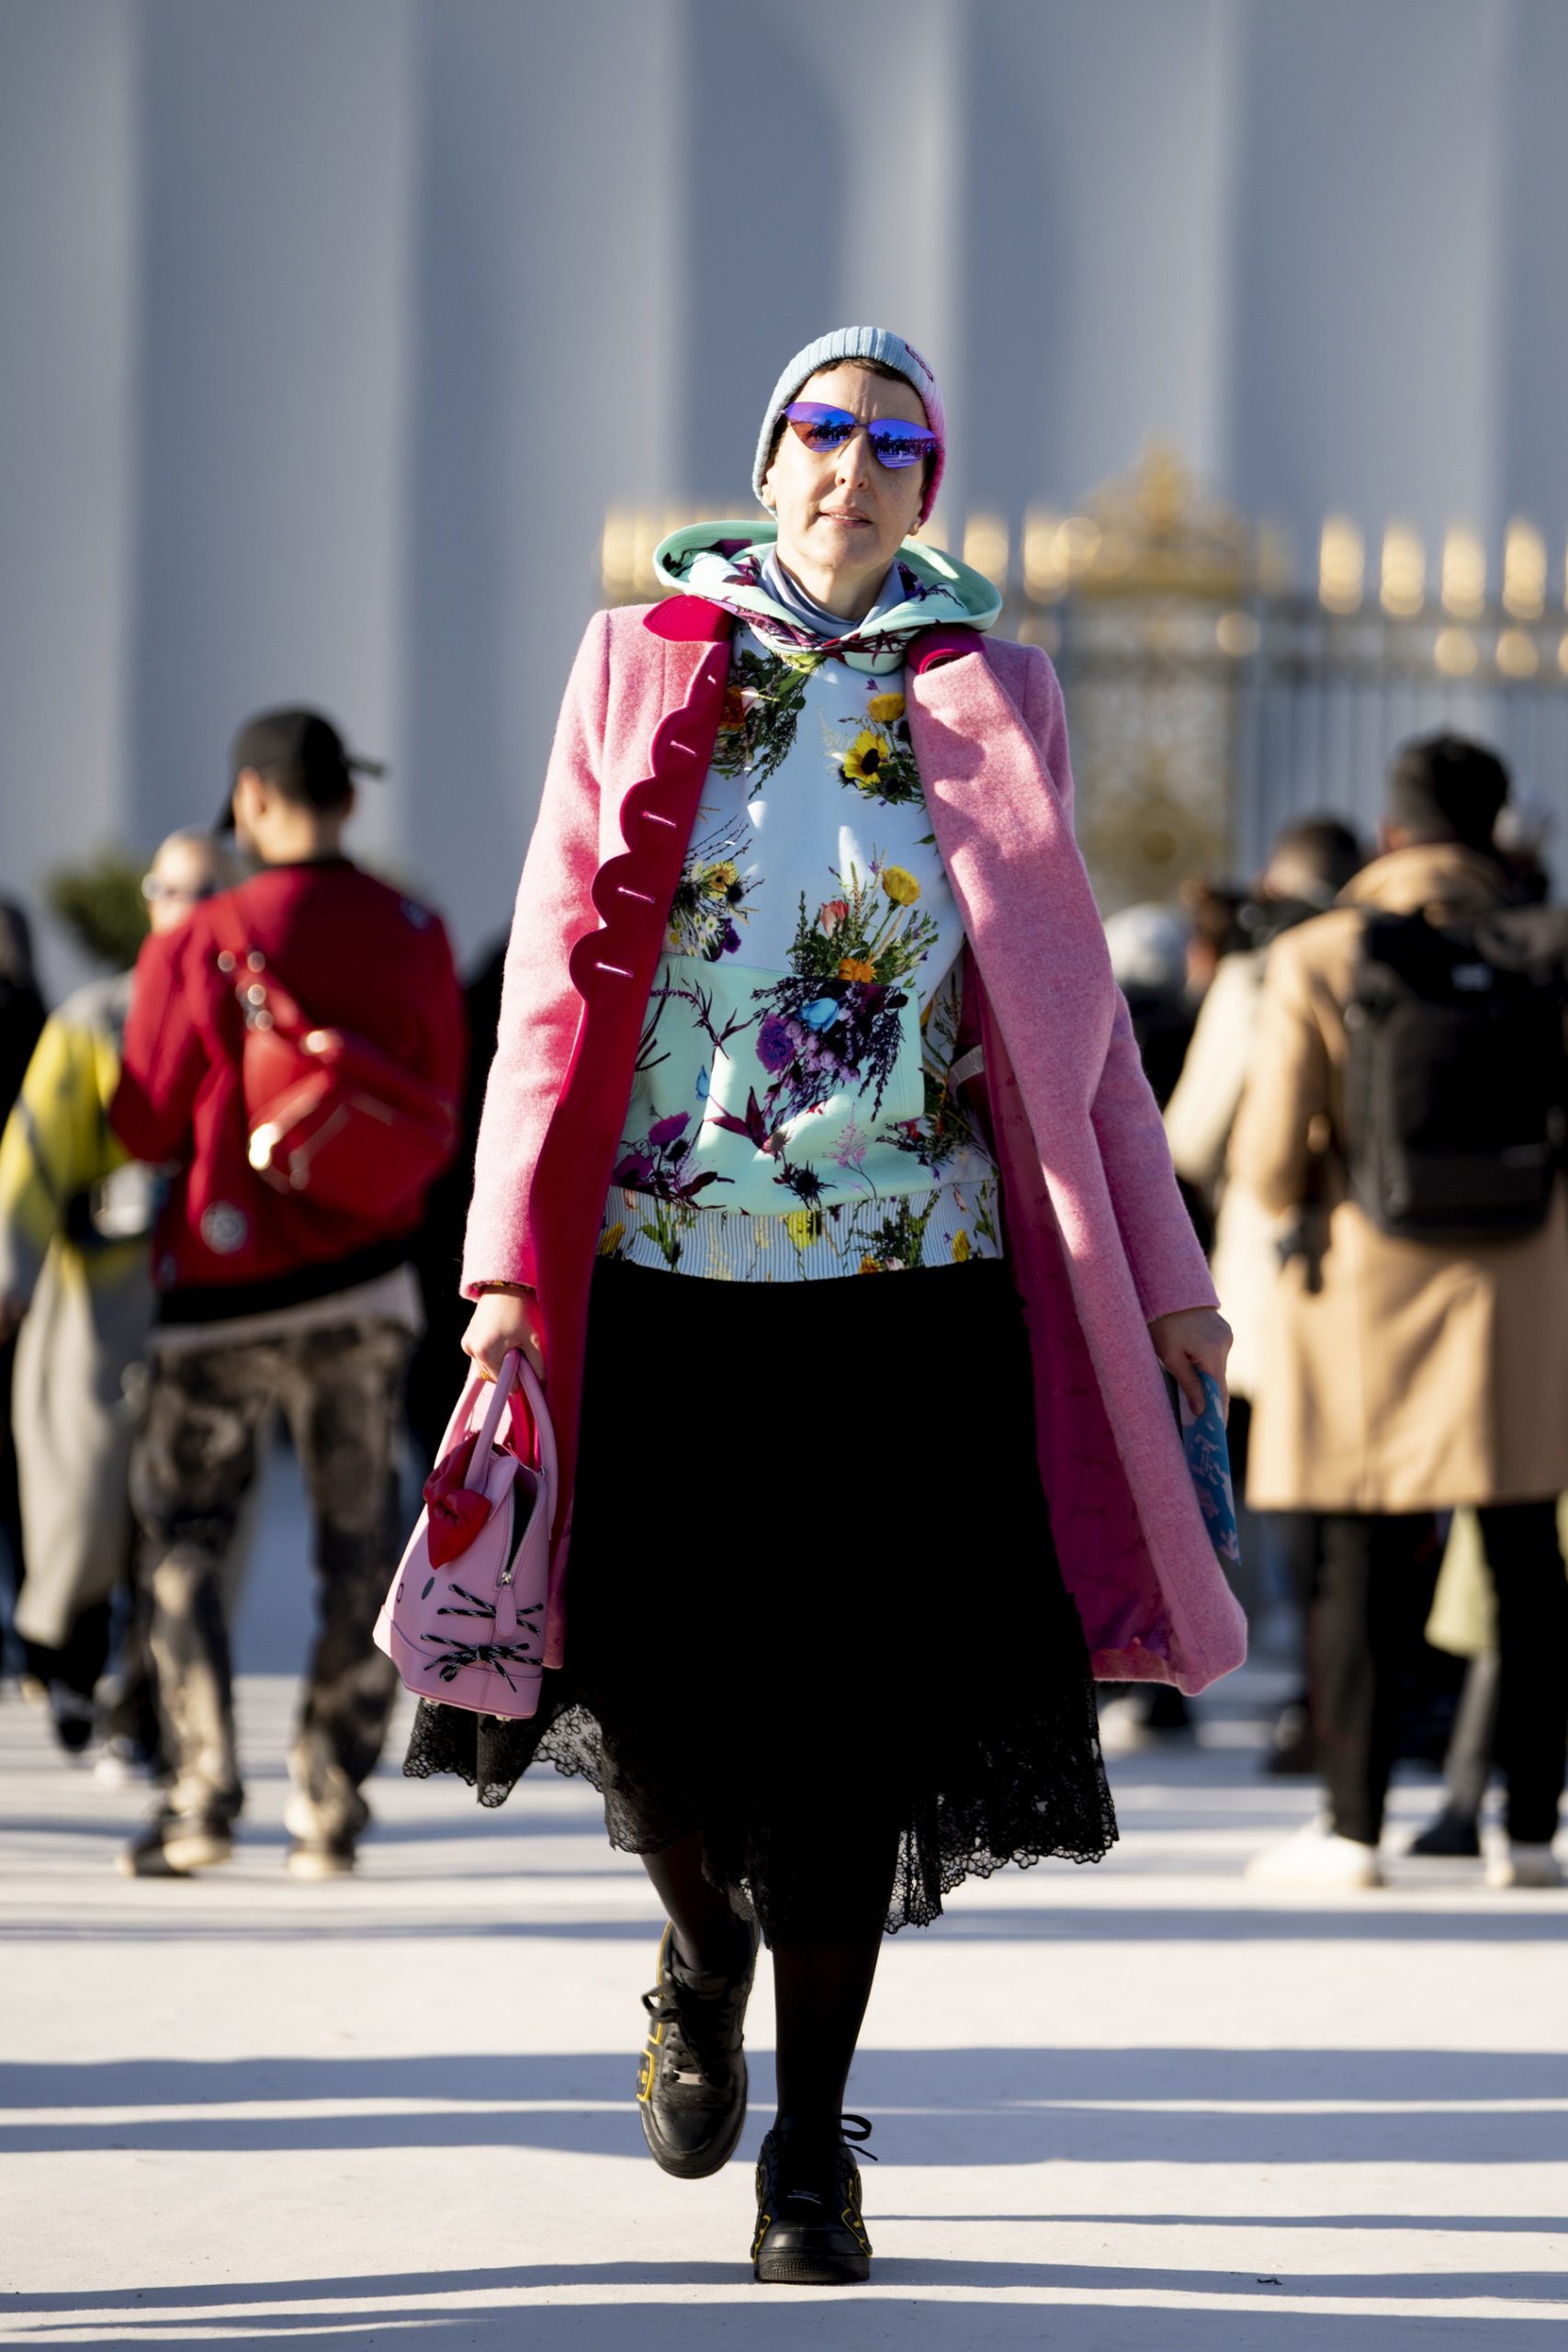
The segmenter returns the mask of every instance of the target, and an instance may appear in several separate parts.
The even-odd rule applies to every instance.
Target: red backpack
[[[239,1074],[250,1167],[261,1180],[282,1193],[366,1224],[391,1224],[411,1208],[451,1159],[457,1142],[457,1105],[448,1091],[404,1070],[378,1046],[346,1031],[316,1023],[266,966],[265,955],[249,944],[231,898],[220,893],[209,910],[220,943],[219,969],[231,977],[244,1024]]]

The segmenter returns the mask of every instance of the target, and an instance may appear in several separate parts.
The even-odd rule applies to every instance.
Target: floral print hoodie
[[[769,532],[722,522],[677,533],[659,548],[658,574],[671,588],[705,596],[737,614],[728,690],[713,761],[669,916],[604,1224],[601,1254],[711,1278],[804,1281],[999,1256],[996,1170],[951,1074],[959,1050],[961,922],[932,834],[904,713],[903,659],[911,636],[935,625],[992,626],[1001,603],[990,582],[950,558],[907,542],[870,616],[838,638],[823,637],[802,618],[802,599],[783,597]]]

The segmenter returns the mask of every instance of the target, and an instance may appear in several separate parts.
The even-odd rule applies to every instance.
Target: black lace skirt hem
[[[547,1726],[481,1717],[426,1702],[419,1709],[403,1770],[407,1777],[458,1776],[490,1810],[504,1804],[529,1766],[538,1764],[590,1784],[604,1801],[606,1832],[613,1847],[633,1856],[656,1852],[696,1830],[703,1838],[706,1874],[728,1891],[739,1912],[760,1919],[770,1940],[796,1923],[789,1883],[802,1875],[813,1881],[812,1927],[845,1907],[833,1900],[834,1860],[842,1858],[854,1876],[854,1856],[874,1845],[877,1815],[889,1818],[885,1803],[861,1812],[846,1842],[840,1817],[795,1818],[783,1841],[792,1846],[804,1828],[812,1848],[809,1871],[779,1872],[773,1860],[785,1826],[754,1807],[750,1821],[702,1819],[701,1810],[674,1804],[619,1765],[598,1721],[582,1702],[569,1701],[550,1712]],[[1089,1723],[1064,1740],[1060,1723],[1020,1751],[979,1758],[976,1786],[961,1796],[932,1792],[905,1805],[890,1829],[897,1853],[884,1932],[931,1924],[946,1898],[968,1879],[988,1879],[1003,1869],[1055,1860],[1093,1865],[1104,1860],[1119,1835],[1093,1722],[1094,1687],[1087,1682],[1083,1696]],[[845,1776],[852,1792],[853,1760],[845,1757]]]
[[[547,1673],[538,1713],[522,1724],[422,1702],[404,1770],[412,1778],[457,1773],[494,1808],[536,1760],[600,1791],[612,1844],[645,1855],[697,1834],[705,1874],[773,1939],[881,1921],[888,1932],[931,1921],[963,1880],[1049,1859],[1098,1862],[1117,1838],[1083,1630],[1062,1581],[1036,1465],[1031,1368],[1021,1308],[1001,1261],[799,1285],[723,1284],[606,1261],[597,1269],[590,1329],[564,1669]]]

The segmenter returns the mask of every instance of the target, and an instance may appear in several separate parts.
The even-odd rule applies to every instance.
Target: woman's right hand
[[[520,1286],[509,1286],[504,1290],[487,1290],[478,1301],[462,1342],[465,1351],[487,1378],[497,1378],[507,1352],[517,1348],[543,1384],[546,1375],[536,1294]]]

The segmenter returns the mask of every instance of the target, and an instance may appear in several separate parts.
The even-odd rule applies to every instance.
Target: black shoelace
[[[875,2163],[879,2158],[865,2144],[874,2130],[869,2119],[846,2112],[839,2120],[837,2140],[831,2135],[831,2127],[803,2134],[786,2119],[776,2130],[778,2196],[781,2206],[797,2202],[819,2209],[823,2203],[822,2188],[810,2185],[813,2174],[830,2167],[836,2182],[839,2159],[852,2149],[856,2155]]]
[[[716,2089],[725,2089],[730,2081],[732,2060],[728,2045],[731,1991],[717,1996],[703,1996],[672,1977],[640,1996],[647,2015],[665,2029],[664,2068],[676,2082],[686,2083],[700,2081]],[[684,2053],[696,2063],[691,2067],[682,2063]]]

